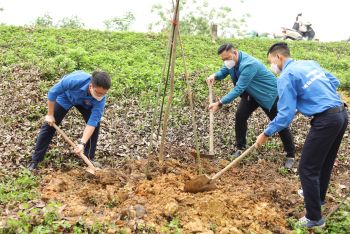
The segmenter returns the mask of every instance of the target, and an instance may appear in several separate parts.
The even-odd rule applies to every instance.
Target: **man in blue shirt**
[[[231,102],[240,95],[241,99],[236,112],[235,121],[236,145],[237,150],[234,154],[234,157],[239,156],[246,145],[247,120],[258,107],[261,107],[271,121],[277,115],[277,86],[275,77],[260,61],[245,53],[234,48],[233,44],[227,43],[219,47],[218,52],[225,65],[222,69],[208,77],[207,80],[208,85],[213,85],[215,80],[221,80],[230,75],[235,87],[225,96],[218,102],[212,104],[209,108],[215,112],[220,107]],[[287,127],[283,129],[280,129],[279,134],[284,145],[284,149],[287,153],[287,159],[285,165],[289,170],[293,166],[295,151],[292,135]]]
[[[278,114],[269,124],[262,134],[257,138],[256,145],[258,147],[265,143],[273,134],[287,127],[292,121],[297,110],[304,115],[309,117],[313,117],[311,121],[311,128],[306,138],[299,165],[299,172],[306,210],[306,215],[300,219],[298,226],[310,228],[317,227],[324,227],[325,223],[321,213],[321,205],[324,204],[331,174],[338,150],[348,123],[348,115],[344,105],[336,91],[340,82],[331,74],[323,69],[319,64],[314,61],[295,61],[290,58],[290,51],[286,43],[276,43],[268,50],[268,59],[271,64],[271,68],[277,73],[281,73],[278,82],[278,92],[279,96],[278,107]]]
[[[98,137],[101,117],[102,117],[106,101],[106,95],[111,86],[111,80],[108,74],[104,72],[98,71],[93,72],[91,75],[83,71],[76,71],[65,76],[48,91],[48,113],[45,118],[45,122],[41,129],[37,139],[35,149],[32,156],[32,160],[28,167],[29,171],[37,168],[38,163],[42,161],[52,139],[55,133],[55,129],[51,126],[55,123],[59,125],[65,116],[72,107],[76,107],[83,117],[87,125],[86,126],[79,144],[75,150],[75,153],[79,155],[83,149],[86,156],[93,160],[95,153]],[[99,163],[92,161],[97,167]]]

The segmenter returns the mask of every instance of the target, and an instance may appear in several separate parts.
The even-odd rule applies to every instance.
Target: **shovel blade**
[[[186,192],[196,193],[199,192],[209,191],[213,190],[217,188],[216,184],[213,182],[211,178],[210,178],[206,175],[201,175],[185,183],[184,190]]]
[[[213,154],[208,154],[200,153],[200,157],[202,158],[213,159],[215,155]],[[190,152],[191,155],[196,158],[197,157],[197,153],[195,149],[191,149]]]
[[[95,175],[95,170],[89,167],[88,166],[85,170],[89,173],[93,175]]]

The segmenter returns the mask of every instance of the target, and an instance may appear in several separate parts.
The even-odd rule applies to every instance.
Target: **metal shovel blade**
[[[95,170],[90,167],[86,167],[85,170],[89,173],[93,175],[95,175]]]
[[[193,193],[207,191],[212,190],[217,188],[216,184],[215,186],[215,181],[223,174],[233,166],[236,165],[247,155],[256,147],[255,144],[253,144],[238,157],[235,159],[223,169],[217,173],[211,178],[206,175],[201,175],[189,181],[185,184],[184,191]]]
[[[186,192],[196,193],[199,192],[210,191],[216,189],[217,187],[215,183],[211,178],[206,175],[200,175],[189,181],[185,183],[184,190]]]
[[[216,156],[213,154],[208,154],[200,153],[200,158],[203,158],[212,159]],[[191,155],[196,158],[197,157],[197,153],[195,149],[191,149],[190,152]]]

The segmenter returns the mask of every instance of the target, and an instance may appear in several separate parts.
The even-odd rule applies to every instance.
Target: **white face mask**
[[[225,66],[229,69],[233,68],[235,65],[236,64],[234,60],[225,60],[224,63]]]
[[[98,101],[101,101],[104,97],[105,96],[100,96],[100,97],[96,95],[96,94],[93,88],[91,88],[90,92],[92,97]]]
[[[270,68],[271,68],[272,71],[276,74],[280,74],[281,72],[281,71],[277,65],[278,64],[272,63]]]

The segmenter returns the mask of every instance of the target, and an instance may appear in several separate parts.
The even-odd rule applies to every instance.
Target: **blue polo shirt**
[[[103,114],[104,109],[106,101],[106,96],[100,101],[98,101],[91,96],[88,92],[88,87],[91,81],[91,75],[83,71],[76,71],[65,76],[56,84],[49,90],[48,95],[48,100],[57,102],[60,105],[66,110],[68,110],[72,107],[78,105],[82,106],[86,109],[91,110],[91,114],[87,124],[96,128]]]
[[[292,59],[288,59],[283,66],[282,72],[277,82],[279,99],[278,104],[278,114],[269,124],[264,133],[269,136],[287,127],[292,121],[297,110],[306,116],[310,117],[323,112],[331,108],[341,106],[343,103],[336,90],[340,83],[338,79],[328,72],[323,69],[319,64],[314,61],[308,60],[295,61]]]
[[[275,76],[258,60],[251,56],[239,50],[239,58],[237,63],[234,68],[228,69],[225,65],[222,69],[215,73],[215,80],[221,80],[230,75],[233,82],[235,86],[231,91],[220,100],[223,104],[227,104],[231,102],[245,91],[262,107],[268,110],[271,109],[277,97],[277,84]]]

